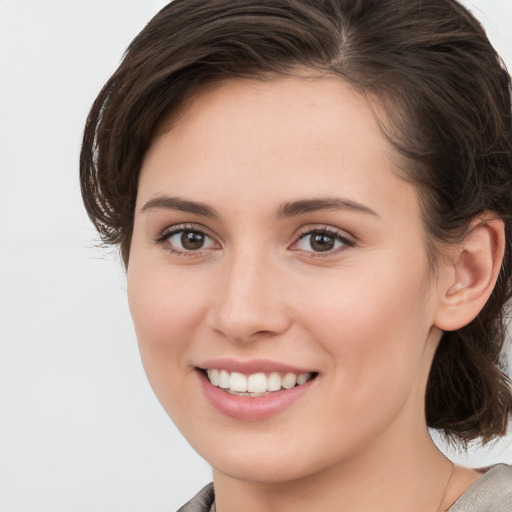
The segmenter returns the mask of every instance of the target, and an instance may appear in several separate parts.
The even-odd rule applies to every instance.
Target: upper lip
[[[263,359],[254,359],[245,361],[226,358],[206,360],[197,365],[197,367],[203,370],[214,369],[223,369],[229,372],[236,372],[249,375],[256,373],[268,373],[275,372],[294,373],[298,374],[305,373],[315,373],[315,370],[302,368],[281,362]]]

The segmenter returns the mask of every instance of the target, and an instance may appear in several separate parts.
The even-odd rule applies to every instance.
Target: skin
[[[450,288],[460,294],[459,273],[452,263],[441,264],[435,274],[430,269],[419,202],[414,186],[400,178],[396,165],[397,155],[382,134],[367,100],[339,79],[284,78],[270,81],[231,81],[219,83],[195,95],[182,111],[172,116],[155,139],[144,160],[140,178],[128,272],[128,295],[143,362],[151,385],[166,411],[197,452],[213,466],[218,512],[235,511],[243,501],[245,511],[329,510],[348,511],[435,511],[452,503],[477,475],[457,467],[449,482],[451,467],[429,438],[424,413],[424,396],[429,369],[446,320],[454,318],[454,301],[446,306]],[[227,358],[243,361],[265,358],[313,370],[319,374],[306,394],[281,413],[261,421],[243,421],[222,415],[205,398],[195,368],[209,358]],[[284,203],[321,198],[339,198],[359,206],[330,208],[286,216],[275,215]],[[174,197],[201,203],[216,211],[217,217],[156,205],[155,198]],[[165,237],[171,227],[207,233],[203,248],[185,251],[178,236]],[[344,238],[329,252],[314,251],[308,232],[326,229]]]

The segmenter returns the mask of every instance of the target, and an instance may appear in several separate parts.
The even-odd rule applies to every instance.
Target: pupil
[[[317,234],[312,237],[311,242],[311,246],[314,250],[319,252],[328,251],[334,248],[334,237],[324,234]]]
[[[195,250],[199,249],[203,246],[204,242],[204,236],[202,233],[190,231],[184,231],[181,236],[181,242],[184,248],[188,250]]]

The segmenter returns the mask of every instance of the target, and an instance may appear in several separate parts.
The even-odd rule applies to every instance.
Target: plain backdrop
[[[162,0],[0,0],[0,512],[171,512],[190,498],[210,477],[210,469],[183,440],[154,397],[143,372],[128,311],[123,270],[115,254],[100,249],[82,207],[78,182],[78,156],[84,122],[90,105],[107,77],[113,72],[130,40],[166,2]],[[467,1],[487,28],[490,37],[512,70],[512,0]],[[501,461],[512,462],[512,437],[487,450],[471,450],[470,457],[456,456],[457,460],[474,467]]]

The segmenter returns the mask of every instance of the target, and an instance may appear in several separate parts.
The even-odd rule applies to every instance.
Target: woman
[[[512,508],[511,468],[500,464],[484,474],[454,465],[433,444],[426,426],[442,430],[453,442],[490,441],[505,434],[512,407],[510,383],[501,370],[505,306],[511,287],[512,151],[510,80],[478,22],[454,0],[176,0],[163,9],[132,42],[120,66],[97,98],[87,122],[81,159],[82,190],[88,213],[106,242],[119,245],[127,270],[130,307],[146,372],[161,403],[188,441],[213,467],[213,482],[181,510],[188,511],[332,510],[343,511],[504,511]]]

